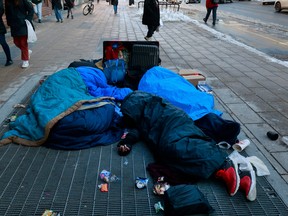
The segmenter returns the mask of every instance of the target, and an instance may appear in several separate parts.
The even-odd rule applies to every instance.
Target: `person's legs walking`
[[[42,19],[42,2],[38,3],[37,6],[36,4],[37,8],[38,22],[41,23]]]
[[[62,10],[57,9],[59,8],[54,8],[55,15],[58,23],[60,20],[62,24],[63,21],[62,14]]]
[[[148,31],[146,37],[144,37],[146,41],[147,40],[151,40],[151,38],[153,35],[153,34],[157,27],[156,27],[152,25],[148,25],[147,28],[148,26]]]
[[[13,37],[14,44],[21,50],[21,58],[23,62],[22,64],[22,68],[27,68],[29,65],[29,53],[28,48],[27,35],[23,36]]]
[[[207,12],[205,18],[203,18],[203,21],[206,23],[209,18],[210,14],[212,9],[211,8],[207,8]]]
[[[217,14],[217,7],[215,7],[211,10],[214,10],[212,11],[213,23],[211,24],[215,25],[216,24]]]
[[[11,58],[10,48],[9,47],[6,41],[5,36],[4,34],[0,34],[0,43],[3,49],[6,56],[6,62],[5,66],[8,66],[12,64],[13,62]]]
[[[57,20],[57,22],[61,21],[59,20],[60,18],[59,17],[58,10],[55,6],[54,9],[55,16]]]
[[[71,19],[75,18],[73,16],[72,8],[70,8],[71,18]]]
[[[61,24],[63,22],[62,13],[62,9],[58,10],[59,17],[61,21]]]
[[[69,18],[70,13],[71,9],[69,8],[68,7],[67,14],[67,18]]]
[[[148,25],[148,29],[147,36],[143,38],[146,38],[144,39],[148,41],[151,40],[152,37],[154,33],[158,26]]]
[[[114,14],[117,14],[117,5],[113,5],[114,10]]]

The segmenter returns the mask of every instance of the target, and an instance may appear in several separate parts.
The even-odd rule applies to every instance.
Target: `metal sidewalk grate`
[[[146,147],[144,143],[138,143],[133,147],[133,151],[127,157],[120,157],[116,151],[116,144],[102,147],[98,147],[76,151],[64,151],[49,149],[45,147],[28,147],[12,144],[0,147],[0,216],[6,216],[17,215],[21,216],[34,215],[41,215],[47,208],[59,212],[63,215],[96,216],[136,216],[163,215],[163,211],[157,214],[153,205],[159,201],[163,201],[161,197],[155,196],[152,191],[153,182],[146,170],[148,163],[153,162],[153,156]],[[224,185],[220,182],[211,180],[197,183],[199,187],[215,210],[211,215],[237,215],[242,216],[251,215],[284,216],[288,215],[288,208],[271,186],[265,177],[257,177],[257,199],[253,202],[246,201],[244,194],[239,191],[234,197],[230,197],[227,193]],[[104,169],[109,170],[118,177],[120,181],[110,183],[108,192],[101,192],[97,186],[103,183],[98,174]],[[148,187],[144,189],[136,189],[135,184],[136,177],[149,177]],[[22,108],[16,108],[11,114],[20,114],[24,112]],[[36,90],[34,88],[22,103],[27,104],[31,95]],[[0,130],[1,137],[7,129],[2,122]]]

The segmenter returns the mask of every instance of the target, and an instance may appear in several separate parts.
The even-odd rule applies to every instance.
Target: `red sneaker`
[[[256,186],[256,178],[255,171],[253,170],[249,171],[240,171],[240,186],[239,188],[245,192],[246,197],[249,201],[253,201],[255,200],[257,195]]]
[[[216,178],[222,179],[226,184],[227,189],[230,196],[234,196],[238,190],[239,189],[240,179],[239,175],[238,174],[238,167],[237,163],[233,162],[229,157],[222,168],[216,172]]]

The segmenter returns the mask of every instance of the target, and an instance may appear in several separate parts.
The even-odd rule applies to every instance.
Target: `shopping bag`
[[[124,80],[124,79],[126,72],[126,67],[127,69],[126,62],[122,59],[113,59],[105,61],[103,71],[107,79],[108,84],[114,84],[125,81]]]
[[[33,43],[37,41],[37,37],[32,25],[26,18],[25,20],[27,27],[28,35],[27,42],[29,43]]]

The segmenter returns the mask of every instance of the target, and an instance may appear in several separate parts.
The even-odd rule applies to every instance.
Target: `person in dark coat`
[[[118,0],[112,0],[111,2],[112,6],[113,4],[114,14],[117,14],[118,4]]]
[[[141,139],[145,142],[154,155],[157,162],[165,165],[176,172],[191,176],[191,179],[205,179],[209,178],[213,175],[225,182],[229,194],[232,196],[238,191],[242,179],[247,180],[247,176],[240,179],[238,172],[238,164],[230,158],[227,152],[219,147],[216,142],[195,125],[193,120],[182,109],[178,108],[163,98],[152,94],[136,90],[125,97],[121,105],[121,111],[123,115],[123,122],[128,131],[118,144],[118,154],[122,156],[128,155],[132,148],[132,145]],[[249,191],[249,184],[244,184]]]
[[[206,0],[206,6],[207,12],[205,18],[203,18],[203,20],[206,24],[208,22],[206,21],[210,18],[209,17],[212,10],[212,14],[213,22],[212,21],[213,27],[216,23],[217,12],[218,4],[215,4],[211,1],[213,0]]]
[[[34,10],[31,2],[27,0],[5,0],[5,10],[8,27],[10,25],[11,35],[13,38],[14,43],[21,51],[21,58],[23,62],[22,64],[22,68],[26,68],[30,65],[29,64],[30,55],[32,51],[28,49],[28,41],[27,43],[28,33],[27,26],[25,20],[29,20],[33,27],[33,25],[32,21],[34,13]]]
[[[67,6],[67,17],[68,19],[71,13],[71,19],[75,18],[73,16],[72,8],[74,8],[74,0],[65,0],[65,2]]]
[[[3,21],[2,17],[4,13],[4,9],[3,0],[0,0],[0,17],[1,15],[0,24],[0,43],[3,49],[6,56],[6,62],[5,66],[9,66],[9,65],[13,64],[13,62],[11,58],[11,55],[9,46],[6,41],[5,36],[5,35],[7,32],[6,28]]]
[[[57,21],[55,22],[60,22],[60,20],[62,24],[63,23],[62,12],[63,7],[62,6],[61,0],[52,0],[52,10],[53,8]]]
[[[148,41],[151,40],[152,37],[157,28],[160,26],[160,15],[159,4],[158,0],[145,0],[144,3],[144,8],[142,20],[142,24],[147,25],[148,29],[147,35],[143,38]]]

